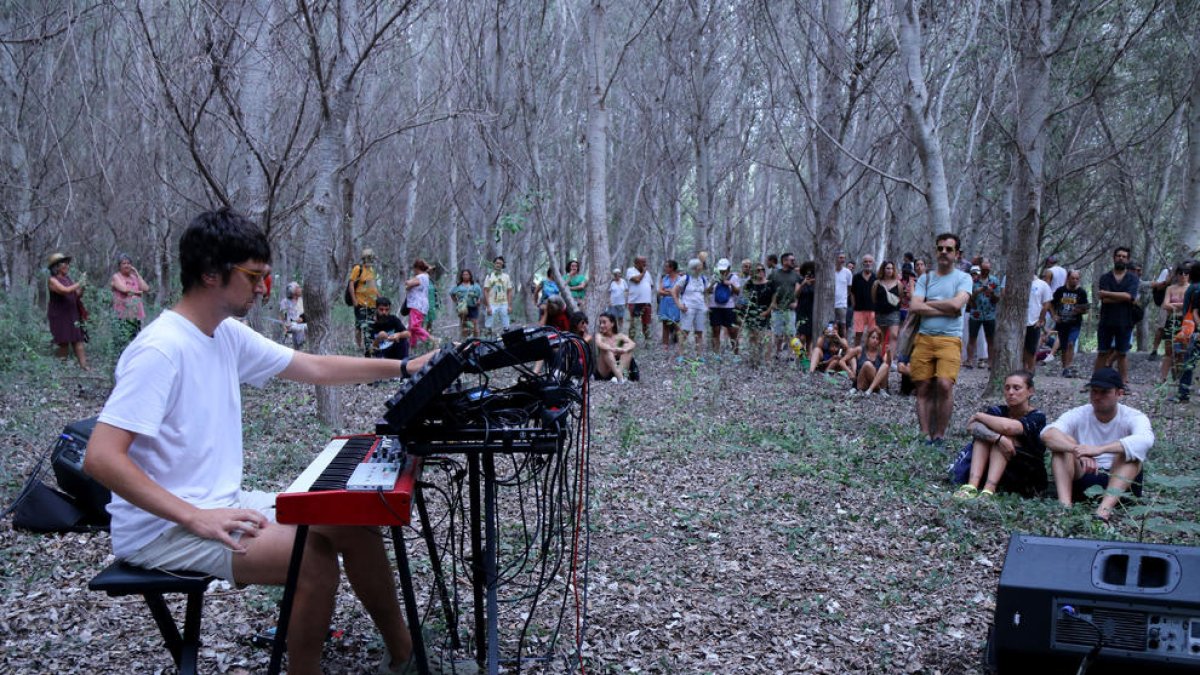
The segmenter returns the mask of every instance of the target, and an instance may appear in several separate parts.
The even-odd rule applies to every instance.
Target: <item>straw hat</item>
[[[55,252],[49,256],[47,264],[48,269],[53,270],[55,266],[62,262],[71,262],[73,258],[60,252]]]

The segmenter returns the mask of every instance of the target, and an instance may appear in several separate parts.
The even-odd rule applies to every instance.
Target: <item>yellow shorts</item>
[[[910,361],[910,376],[913,381],[922,381],[932,379],[933,377],[944,378],[956,381],[960,369],[962,344],[960,338],[949,336],[936,336],[917,334]]]

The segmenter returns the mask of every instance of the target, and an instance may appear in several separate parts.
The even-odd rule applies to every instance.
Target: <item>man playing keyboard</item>
[[[85,456],[84,470],[112,490],[112,543],[115,556],[140,567],[203,572],[239,584],[284,584],[296,527],[273,522],[274,494],[242,490],[243,454],[240,383],[261,387],[273,376],[308,384],[335,385],[369,382],[417,371],[433,352],[413,362],[303,353],[277,344],[239,322],[266,291],[271,255],[267,239],[255,224],[228,208],[201,214],[193,220],[180,239],[181,300],[146,327],[122,354],[115,372],[116,384],[100,415]],[[380,533],[371,528],[312,526],[306,543],[287,644],[290,674],[321,673],[321,651],[330,622],[340,577],[339,554],[344,561],[348,580],[381,634],[390,656],[382,672],[417,672],[410,662],[411,644]]]

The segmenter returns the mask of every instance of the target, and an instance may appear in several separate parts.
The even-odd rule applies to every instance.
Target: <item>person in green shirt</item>
[[[582,300],[585,296],[588,283],[588,278],[581,270],[580,262],[577,260],[570,260],[567,264],[567,274],[566,283],[573,299],[577,301]]]

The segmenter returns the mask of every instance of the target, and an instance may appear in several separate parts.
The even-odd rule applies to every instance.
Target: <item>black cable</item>
[[[55,442],[49,445],[36,462],[25,482],[12,501],[0,514],[0,520],[8,516],[19,507],[22,502],[31,494],[37,485],[44,482],[43,478],[50,471],[46,461],[63,439],[61,435]]]
[[[1092,648],[1082,659],[1077,671],[1077,675],[1085,675],[1092,663],[1103,647],[1104,641],[1104,633],[1093,621],[1079,614],[1075,608],[1071,605],[1062,605],[1061,610],[1065,616],[1090,626],[1096,632],[1096,641]]]
[[[576,606],[578,633],[573,657],[578,655],[586,625],[588,554],[590,550],[590,471],[587,384],[593,365],[589,346],[576,336],[562,334],[557,352],[545,360],[543,374],[519,365],[516,385],[492,392],[484,386],[445,394],[439,410],[452,417],[445,421],[460,427],[473,424],[481,428],[484,448],[496,445],[499,471],[495,482],[512,494],[500,507],[514,516],[507,545],[498,547],[497,583],[505,592],[501,602],[506,607],[529,603],[517,639],[517,670],[523,660],[551,660],[569,608]],[[454,608],[460,608],[459,586],[462,579],[473,579],[467,541],[470,528],[459,528],[460,515],[464,516],[465,471],[460,464],[440,456],[426,457],[427,468],[439,468],[445,473],[446,489],[432,481],[421,483],[447,509],[436,525],[445,533],[434,544],[443,560],[450,551],[451,563],[445,567],[452,578]],[[558,450],[552,453],[508,452],[495,440],[496,430],[505,427],[554,429],[559,431]],[[558,601],[553,603],[551,637],[546,655],[538,658],[523,657],[531,628],[538,619],[545,594],[558,584]],[[549,427],[542,417],[547,391],[553,389],[554,405],[567,409]],[[462,352],[468,361],[476,363],[477,343]],[[573,575],[565,582],[560,578],[563,565],[568,562]],[[490,379],[481,372],[479,381],[490,385]],[[476,399],[466,395],[467,391],[482,392]],[[582,570],[583,584],[574,574]]]

